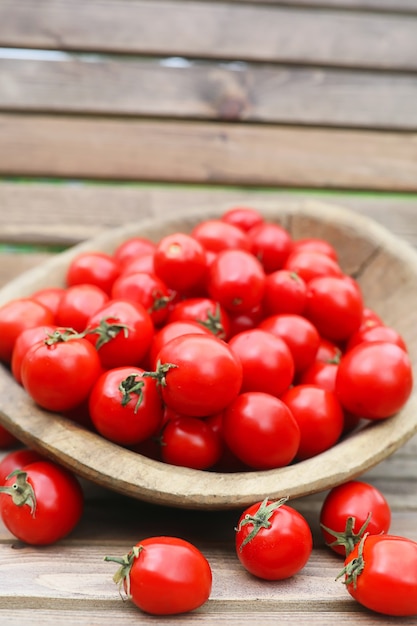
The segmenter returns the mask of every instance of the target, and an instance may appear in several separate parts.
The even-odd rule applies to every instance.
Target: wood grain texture
[[[417,191],[417,143],[413,135],[389,132],[290,127],[213,124],[206,125],[198,122],[167,122],[159,121],[99,119],[6,114],[0,116],[0,174],[134,180],[281,186],[300,186],[407,191]]]
[[[234,65],[197,62],[167,65],[157,60],[97,57],[93,59],[79,55],[68,55],[60,60],[53,58],[33,59],[29,58],[0,58],[0,110],[82,114],[96,115],[141,116],[273,123],[409,130],[417,129],[417,75],[329,69],[248,64]]]
[[[228,3],[122,0],[74,0],[70,3],[62,0],[21,0],[18,4],[13,0],[4,0],[0,5],[0,45],[5,46],[178,56],[265,61],[365,67],[392,68],[404,70],[416,69],[417,63],[416,17],[409,15],[359,12],[280,6]]]

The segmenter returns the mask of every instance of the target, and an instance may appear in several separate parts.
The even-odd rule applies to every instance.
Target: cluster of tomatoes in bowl
[[[342,270],[336,249],[325,239],[294,239],[281,224],[267,220],[254,208],[235,207],[212,219],[201,220],[188,232],[174,232],[154,241],[135,235],[119,244],[113,252],[83,251],[70,261],[63,287],[48,287],[4,304],[0,309],[0,357],[37,405],[48,411],[61,413],[82,423],[110,441],[165,462],[201,470],[236,471],[276,469],[317,455],[334,445],[361,420],[383,420],[397,413],[409,399],[413,383],[412,367],[403,338],[367,307],[358,282]]]

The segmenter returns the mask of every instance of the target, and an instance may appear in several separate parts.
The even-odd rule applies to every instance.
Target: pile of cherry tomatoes
[[[65,286],[44,288],[0,307],[0,359],[37,405],[50,412],[60,412],[115,443],[170,464],[211,471],[246,471],[279,468],[317,455],[334,445],[361,421],[386,420],[398,412],[408,400],[413,386],[412,366],[403,337],[366,306],[359,284],[339,265],[337,250],[325,239],[294,239],[282,225],[268,221],[255,209],[236,206],[217,218],[201,221],[189,233],[175,232],[154,242],[137,235],[126,240],[111,254],[97,251],[79,253],[68,266]],[[331,491],[322,508],[321,523],[326,543],[346,558],[341,574],[349,592],[367,607],[392,615],[417,613],[417,543],[389,535],[390,511],[381,493],[356,480]],[[194,609],[206,601],[212,588],[209,562],[191,545],[173,538],[150,538],[139,543],[125,557],[106,557],[121,565],[115,578],[138,605],[149,613],[175,613]],[[0,508],[4,523],[19,539],[38,545],[56,541],[70,532],[82,514],[82,496],[78,484],[67,471],[42,458],[15,460],[15,467],[1,477]],[[243,513],[236,528],[236,549],[240,562],[254,575],[271,581],[291,577],[306,565],[312,549],[312,534],[304,517],[287,504],[285,500],[256,502]],[[44,473],[51,482],[58,481],[66,503],[65,516],[60,502],[55,504],[55,514],[45,509],[42,494]],[[191,568],[189,591],[179,593],[165,566],[169,559],[184,559],[184,571]],[[146,587],[146,555],[154,551],[159,557],[162,569],[157,592]],[[373,563],[384,558],[387,566],[377,584]],[[408,582],[394,585],[400,571],[411,571]],[[24,506],[26,518],[16,520],[15,509]],[[56,515],[52,528],[46,521]]]

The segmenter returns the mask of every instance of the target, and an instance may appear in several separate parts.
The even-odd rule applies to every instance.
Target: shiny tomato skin
[[[239,227],[221,219],[210,219],[199,222],[192,230],[191,235],[208,251],[217,253],[223,250],[230,249],[239,249],[249,251],[251,250],[251,243],[246,233]]]
[[[233,352],[242,364],[243,376],[241,391],[259,391],[279,397],[292,384],[295,372],[294,361],[290,348],[284,340],[264,330],[260,327],[240,332],[229,340],[229,345]]]
[[[172,465],[187,467],[200,470],[206,470],[212,468],[220,459],[222,451],[221,443],[221,439],[205,421],[199,418],[188,416],[180,416],[170,420],[164,425],[161,437],[161,456],[163,461]]]
[[[191,320],[196,321],[209,330],[216,336],[223,340],[227,340],[230,334],[230,322],[229,315],[223,307],[219,303],[212,299],[207,297],[189,297],[174,303],[168,315],[166,323],[183,320]]]
[[[81,333],[86,329],[88,323],[88,319],[98,310],[104,306],[109,300],[109,295],[102,289],[96,285],[86,284],[78,284],[66,288],[64,293],[61,298],[55,316],[55,324],[62,327],[71,328]]]
[[[46,410],[58,412],[67,411],[83,403],[89,394],[92,387],[102,370],[97,352],[90,342],[83,338],[75,338],[69,340],[47,345],[43,340],[35,344],[28,350],[22,362],[21,369],[22,385],[34,402]]]
[[[198,285],[205,276],[207,264],[206,257],[206,252],[203,245],[193,237],[181,232],[177,232],[161,238],[156,246],[154,253],[154,273],[171,289],[182,293],[186,293]]]
[[[294,272],[304,280],[308,284],[314,278],[325,276],[335,276],[339,277],[343,275],[342,270],[337,262],[326,254],[311,250],[294,249],[288,257],[284,265],[284,269]]]
[[[337,251],[333,245],[328,241],[324,239],[320,238],[312,237],[307,237],[293,241],[293,251],[297,251],[316,252],[327,255],[335,261],[338,262],[338,255]]]
[[[86,251],[78,254],[71,260],[67,268],[65,280],[67,286],[72,286],[78,284],[93,284],[99,287],[106,293],[110,295],[113,283],[120,274],[120,266],[114,257],[107,253],[99,251]]]
[[[146,255],[153,255],[156,245],[153,241],[145,237],[133,236],[121,242],[116,248],[113,253],[114,258],[122,270],[133,260]]]
[[[4,484],[8,476],[16,469],[21,469],[25,466],[36,461],[43,460],[42,455],[36,451],[32,449],[24,447],[20,447],[20,448],[13,450],[6,454],[0,462],[0,485]]]
[[[413,387],[413,374],[411,361],[407,353],[397,345],[387,342],[365,342],[358,345],[343,355],[338,368],[335,391],[342,405],[346,411],[366,419],[377,420],[388,418],[398,412],[408,400]]]
[[[30,298],[16,298],[4,304],[0,307],[0,360],[10,365],[10,363],[15,342],[19,334],[25,329],[45,324],[54,324],[54,315],[51,310],[39,302]]]
[[[197,321],[193,320],[178,320],[176,321],[168,322],[155,332],[149,351],[149,363],[151,368],[156,368],[158,355],[162,347],[172,339],[185,334],[201,334],[210,335],[211,331]]]
[[[166,322],[169,311],[169,306],[174,294],[161,279],[152,273],[144,272],[122,273],[114,282],[111,291],[111,298],[117,300],[127,300],[140,303],[147,311],[151,317],[155,326],[161,326]]]
[[[146,538],[137,544],[140,551],[138,555],[134,560],[130,573],[130,596],[133,603],[146,613],[157,615],[173,615],[189,612],[203,605],[209,598],[212,586],[212,572],[208,561],[198,548],[184,539],[170,536]],[[127,587],[125,581],[125,592]]]
[[[209,269],[207,288],[210,297],[221,304],[226,310],[232,314],[251,311],[255,307],[261,304],[264,292],[265,282],[265,273],[261,264],[254,255],[244,250],[233,249],[220,251],[212,262]]]
[[[48,335],[53,333],[58,328],[54,325],[50,324],[50,325],[35,326],[35,327],[26,329],[20,333],[16,339],[13,350],[10,365],[12,374],[17,382],[22,383],[21,374],[21,365],[24,357],[31,346],[41,340],[46,339]]]
[[[347,591],[355,600],[368,609],[384,615],[397,616],[412,616],[417,615],[417,542],[401,536],[389,535],[368,535],[365,539],[362,546],[364,567],[357,577],[355,582],[349,582],[345,579]],[[345,560],[345,565],[349,564],[360,556],[361,545],[359,542]]]
[[[150,315],[141,303],[119,299],[112,299],[107,302],[88,318],[86,327],[88,331],[86,338],[97,350],[100,361],[104,369],[108,369],[130,365],[135,366],[141,365],[150,347],[155,332],[155,328]],[[104,332],[104,336],[109,339],[100,345],[100,332],[91,332],[103,325],[115,328],[116,332]]]
[[[391,509],[385,497],[378,488],[371,484],[361,480],[351,480],[331,489],[326,496],[320,509],[320,521],[322,535],[327,545],[335,552],[345,557],[347,552],[344,546],[336,543],[332,545],[335,540],[335,536],[326,530],[324,526],[338,533],[343,533],[346,528],[347,519],[352,516],[354,520],[353,532],[357,535],[371,513],[371,516],[364,532],[371,534],[387,534],[390,528],[391,520]]]
[[[258,210],[252,207],[244,206],[235,206],[225,211],[221,217],[221,220],[238,227],[245,232],[247,232],[255,226],[264,222],[264,217]]]
[[[301,315],[304,309],[307,295],[307,286],[304,280],[294,272],[284,269],[280,269],[267,275],[265,283],[265,287],[262,305],[266,316],[283,313],[297,314]]]
[[[337,443],[343,431],[344,423],[344,413],[335,393],[322,388],[316,385],[304,384],[296,384],[281,395],[281,400],[288,406],[299,426],[301,435],[300,443],[297,455],[297,460],[305,460],[323,452]]]
[[[162,366],[168,364],[169,368],[165,376],[165,382],[160,385],[162,397],[167,406],[181,414],[197,417],[205,417],[223,410],[229,403],[233,401],[240,391],[243,376],[241,363],[226,343],[210,334],[186,334],[172,339],[162,347],[157,357]]]
[[[82,515],[84,506],[84,497],[80,484],[73,474],[64,468],[50,461],[42,460],[25,465],[21,470],[27,474],[27,481],[32,486],[36,500],[36,506],[32,515],[31,508],[27,503],[20,506],[14,503],[11,496],[7,493],[0,493],[0,510],[3,522],[8,529],[16,538],[30,545],[49,545],[58,541],[70,533],[78,523]],[[16,477],[12,476],[6,480],[5,486],[11,486],[16,483]]]
[[[394,343],[407,352],[407,345],[403,338],[397,330],[389,326],[376,324],[363,327],[363,326],[350,337],[345,347],[345,351],[348,351],[357,345],[363,342],[369,342],[382,341]]]
[[[61,298],[65,292],[65,287],[46,287],[35,291],[31,294],[31,298],[39,302],[51,310],[55,317]]]
[[[89,414],[92,422],[97,432],[107,439],[122,445],[130,446],[140,443],[155,433],[162,422],[163,416],[163,408],[155,379],[143,377],[144,370],[140,368],[126,367],[119,367],[105,371],[97,380],[91,390],[89,397]]]
[[[243,392],[225,409],[223,416],[222,431],[225,442],[235,456],[247,466],[253,469],[262,470],[272,469],[288,465],[296,456],[300,441],[300,430],[297,423],[288,407],[280,400],[274,396],[261,392]]]
[[[291,577],[298,573],[306,564],[311,555],[313,542],[310,528],[305,518],[293,508],[285,504],[279,505],[269,518],[270,526],[266,528],[261,528],[254,537],[245,543],[254,527],[253,523],[244,523],[245,517],[254,518],[264,503],[258,502],[248,507],[242,514],[239,520],[235,537],[236,552],[240,562],[250,573],[258,578],[266,580],[283,580]],[[267,501],[268,505],[272,501]]]
[[[288,231],[279,224],[264,221],[264,222],[253,227],[248,233],[251,243],[251,248],[252,252],[259,260],[263,267],[266,274],[269,274],[277,270],[282,269],[288,257],[292,250],[292,239]]]

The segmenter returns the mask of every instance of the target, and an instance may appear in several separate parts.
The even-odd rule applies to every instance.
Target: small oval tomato
[[[205,275],[207,266],[206,255],[205,249],[201,243],[191,236],[184,233],[178,232],[164,237],[157,243],[154,255],[154,273],[171,289],[183,293],[188,292],[198,285]]]
[[[280,225],[270,222],[264,222],[253,227],[248,233],[251,243],[251,249],[253,254],[258,258],[262,265],[266,274],[282,269],[292,249],[292,240],[288,231]]]
[[[109,295],[96,285],[86,284],[78,284],[67,288],[61,298],[56,313],[54,323],[62,327],[71,328],[80,333],[86,329],[89,317],[102,307],[109,301]]]
[[[30,298],[18,298],[5,303],[0,308],[0,361],[10,364],[13,350],[16,339],[23,330],[36,326],[54,324],[54,315],[51,310],[39,302]]]
[[[345,351],[348,351],[357,345],[363,342],[369,342],[382,341],[394,343],[407,352],[407,347],[405,341],[398,331],[390,326],[382,325],[376,325],[363,326],[350,337],[345,347]]]
[[[17,382],[21,385],[22,380],[21,375],[21,366],[23,359],[30,347],[39,341],[46,339],[57,330],[57,326],[49,324],[51,325],[34,326],[36,327],[26,329],[21,332],[16,339],[13,350],[10,365],[12,374]]]
[[[240,332],[229,340],[229,346],[242,364],[243,372],[243,378],[241,391],[261,391],[278,397],[290,386],[293,381],[295,369],[293,356],[290,349],[284,340],[259,327]]]
[[[413,375],[411,361],[407,353],[395,344],[386,342],[365,342],[358,345],[343,355],[338,367],[335,390],[340,402],[345,409],[354,415],[373,420],[385,419],[397,413],[404,405],[410,396],[413,385]]]
[[[261,264],[252,254],[244,250],[233,249],[220,251],[211,264],[207,281],[207,290],[212,299],[219,302],[231,314],[250,311],[255,307],[261,304],[265,285],[265,273]]]
[[[337,262],[338,262],[338,255],[337,251],[333,245],[328,241],[324,239],[317,237],[308,237],[300,239],[294,240],[293,245],[293,250],[298,252],[299,251],[319,252],[328,256]]]
[[[312,534],[306,519],[295,509],[285,504],[287,497],[277,501],[272,501],[267,498],[262,502],[256,503],[247,508],[242,514],[238,523],[235,538],[236,553],[240,562],[250,573],[259,578],[267,580],[281,580],[294,576],[305,566],[312,552]]]
[[[119,563],[121,567],[116,573],[113,579],[117,584],[122,585],[127,596],[132,602],[144,612],[155,615],[171,615],[189,612],[203,605],[209,598],[212,586],[212,573],[211,568],[207,560],[197,547],[185,540],[177,537],[163,536],[159,537],[150,537],[137,543],[128,554],[121,558],[105,556],[105,560]]]
[[[223,414],[222,432],[225,442],[235,456],[252,469],[263,470],[286,466],[295,458],[300,442],[300,430],[297,423],[288,407],[280,400],[272,395],[260,392],[247,392],[240,394],[225,410]]]
[[[395,616],[410,616],[417,615],[417,542],[404,537],[392,535],[365,535],[346,558],[344,567],[337,578],[343,577],[348,592],[355,600],[365,607],[381,614]]]
[[[104,252],[98,251],[88,251],[80,253],[71,260],[67,268],[65,279],[67,287],[80,284],[92,284],[97,286],[110,296],[113,283],[120,274],[120,266],[114,257]]]
[[[178,413],[195,417],[205,417],[221,411],[234,400],[240,390],[242,382],[242,365],[229,346],[223,341],[210,334],[185,334],[172,339],[162,347],[157,357],[159,364],[156,372],[149,372],[148,375],[156,377],[159,381],[162,397],[167,406]]]
[[[264,217],[258,210],[252,207],[242,206],[235,206],[225,211],[221,217],[221,220],[238,227],[243,231],[248,232],[253,227],[264,222]]]
[[[181,300],[173,305],[170,311],[167,319],[167,323],[183,320],[193,320],[198,322],[213,333],[213,334],[221,339],[227,340],[230,333],[230,324],[229,315],[220,304],[211,298],[203,297],[195,297]]]
[[[283,313],[288,313],[301,315],[304,309],[307,295],[307,286],[304,280],[294,272],[285,269],[281,269],[268,274],[265,281],[265,289],[262,303],[266,316]]]
[[[164,282],[153,273],[143,272],[123,273],[114,281],[111,292],[112,299],[119,300],[126,300],[140,303],[147,311],[151,317],[155,326],[162,326],[166,321],[168,316],[170,304],[176,293],[169,289]]]
[[[108,370],[99,377],[92,388],[89,397],[89,412],[91,420],[96,430],[104,437],[116,443],[123,445],[134,445],[143,441],[155,433],[162,422],[163,414],[163,408],[160,396],[154,379],[142,377],[144,370],[140,368],[120,367]]]
[[[113,256],[119,265],[123,270],[131,261],[146,255],[153,255],[156,245],[155,243],[146,237],[134,236],[122,241],[116,248],[113,253]]]
[[[375,486],[363,481],[352,480],[335,487],[329,491],[322,504],[320,514],[321,531],[326,544],[335,552],[343,556],[347,556],[365,533],[374,534],[388,533],[391,522],[391,509],[385,497]]]
[[[337,262],[326,254],[313,250],[301,250],[294,249],[288,257],[284,265],[284,269],[294,272],[304,280],[308,284],[314,278],[325,276],[335,276],[339,277],[343,275],[342,270]]]
[[[164,425],[161,437],[161,456],[163,461],[169,464],[203,470],[213,467],[220,459],[222,451],[221,440],[210,426],[203,420],[199,418],[188,416],[179,416],[170,420]]]
[[[57,332],[53,337],[35,344],[29,349],[22,361],[21,370],[22,384],[24,388],[34,401],[44,409],[57,412],[70,410],[85,401],[102,370],[97,352],[90,342],[76,334]]]
[[[230,249],[241,249],[249,252],[251,249],[251,243],[246,233],[239,227],[220,219],[208,219],[199,223],[192,229],[191,234],[206,250],[217,253],[223,250]]]
[[[9,475],[16,470],[21,469],[25,466],[35,461],[44,460],[44,458],[41,454],[34,450],[26,447],[21,447],[8,453],[0,462],[0,485],[3,485]]]
[[[179,320],[177,321],[169,322],[161,327],[154,335],[149,351],[149,366],[156,369],[158,355],[162,347],[172,339],[185,334],[203,334],[210,335],[211,331],[197,321],[189,320]]]
[[[338,441],[343,431],[344,423],[344,413],[335,393],[314,385],[299,384],[290,388],[281,396],[281,400],[289,407],[300,429],[301,436],[299,448],[297,454],[297,459],[302,460],[312,457],[328,449]]]
[[[45,306],[52,311],[52,312],[55,317],[61,298],[65,291],[65,287],[47,287],[39,289],[31,294],[31,298],[39,302]]]
[[[31,463],[11,474],[3,487],[0,487],[0,510],[3,522],[7,528],[16,538],[30,545],[48,545],[54,543],[69,534],[75,527],[79,521],[83,512],[84,500],[83,493],[78,481],[72,473],[55,463],[44,460]]]

